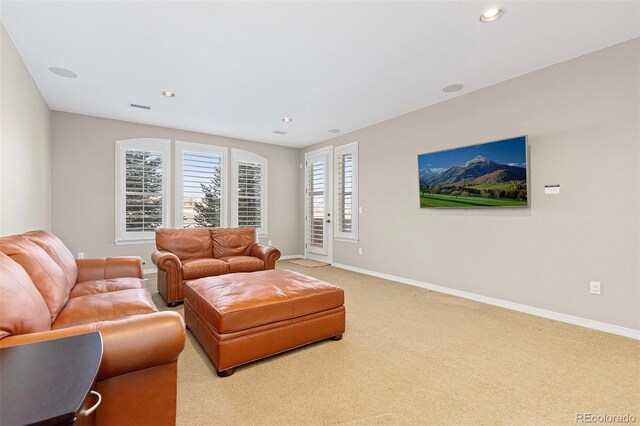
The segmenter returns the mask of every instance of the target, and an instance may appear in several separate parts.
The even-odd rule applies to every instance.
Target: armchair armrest
[[[184,348],[185,342],[185,326],[181,316],[177,313],[168,311],[142,315],[138,315],[111,321],[106,321],[80,325],[68,328],[36,333],[10,336],[0,340],[0,347],[7,347],[55,339],[99,331],[103,339],[103,354],[98,376],[100,380],[131,372],[169,363],[175,361]]]
[[[166,251],[161,250],[157,250],[152,253],[151,258],[152,262],[156,265],[158,269],[165,272],[169,272],[172,268],[178,271],[182,270],[181,262],[179,258],[173,253]]]
[[[77,282],[116,278],[130,277],[139,278],[143,278],[142,263],[141,257],[113,257],[97,259],[80,259],[76,260],[78,268],[78,277]]]
[[[275,262],[281,257],[281,252],[277,248],[265,246],[258,244],[253,246],[250,253],[251,256],[256,257],[262,260],[265,264],[265,269],[267,270],[275,268]]]

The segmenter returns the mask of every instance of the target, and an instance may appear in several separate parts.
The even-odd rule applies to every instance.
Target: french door
[[[332,219],[332,170],[333,146],[314,151],[305,154],[305,257],[328,263],[332,262],[332,234],[333,228]]]

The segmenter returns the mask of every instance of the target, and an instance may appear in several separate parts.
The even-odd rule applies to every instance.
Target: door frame
[[[332,144],[328,146],[305,153],[304,162],[304,186],[303,190],[304,202],[303,220],[304,226],[304,255],[305,259],[311,259],[326,262],[332,264],[333,248],[333,237],[334,223],[333,199],[334,195],[333,180],[333,154],[334,148]],[[325,189],[325,228],[327,251],[326,256],[308,252],[307,248],[308,242],[307,214],[309,206],[309,199],[307,195],[307,191],[309,183],[308,174],[308,158],[320,154],[326,154],[327,161],[325,173],[326,178]],[[327,212],[332,223],[326,224]]]

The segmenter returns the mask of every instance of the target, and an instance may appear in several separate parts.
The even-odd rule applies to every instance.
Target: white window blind
[[[267,159],[246,151],[236,149],[232,149],[232,184],[233,188],[232,199],[232,227],[256,227],[259,235],[267,235],[267,180],[268,166]]]
[[[226,209],[225,184],[226,180],[225,176],[226,148],[176,141],[176,156],[177,160],[176,169],[176,226],[185,228],[192,227],[218,227],[225,226]]]
[[[116,142],[117,168],[116,202],[117,206],[116,242],[122,242],[140,240],[152,240],[156,229],[169,223],[169,215],[167,191],[169,154],[169,141],[165,140],[143,139],[122,140]]]
[[[325,219],[325,196],[324,191],[325,163],[321,161],[310,163],[308,170],[308,181],[309,185],[308,198],[308,210],[307,215],[308,231],[308,244],[313,247],[324,248],[324,228],[323,224]]]
[[[336,148],[335,168],[336,202],[336,219],[335,238],[340,239],[357,241],[357,219],[358,215],[357,198],[357,142]]]

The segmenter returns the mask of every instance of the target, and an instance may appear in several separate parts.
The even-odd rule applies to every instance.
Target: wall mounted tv
[[[509,139],[418,155],[420,204],[421,208],[473,208],[528,207],[528,181],[527,140],[526,135]]]

